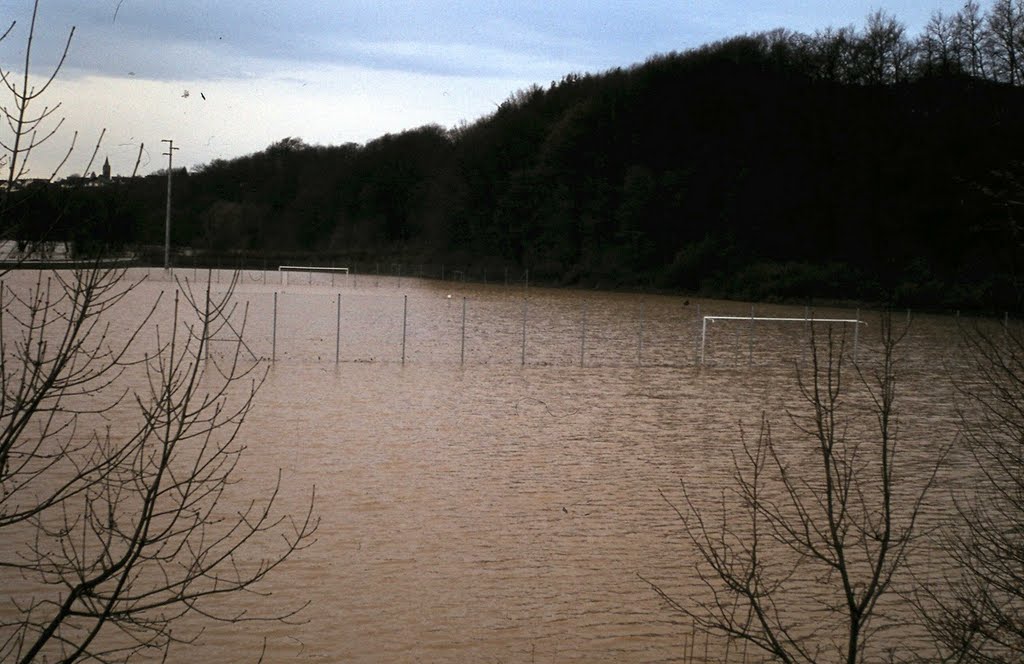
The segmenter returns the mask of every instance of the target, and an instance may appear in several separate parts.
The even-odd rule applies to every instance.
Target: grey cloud
[[[43,0],[38,64],[52,64],[60,52],[60,41],[72,24],[78,26],[69,63],[78,72],[122,76],[129,72],[154,79],[237,77],[275,62],[309,65],[322,63],[436,74],[469,76],[530,75],[531,71],[510,71],[508,67],[544,61],[571,63],[575,68],[622,62],[616,53],[594,45],[610,25],[620,31],[629,21],[600,19],[601,13],[590,7],[535,2],[510,4],[491,2],[453,4],[449,2],[384,3],[359,0],[343,3],[285,0],[229,1],[176,0],[168,3],[137,0]],[[31,2],[18,0],[12,12],[28,18]],[[587,37],[596,20],[604,28]],[[421,53],[404,47],[409,44],[423,44]],[[503,52],[520,57],[492,57]]]

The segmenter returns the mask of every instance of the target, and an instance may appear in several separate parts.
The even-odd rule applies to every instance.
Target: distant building
[[[103,165],[102,170],[102,179],[105,181],[109,181],[111,178],[111,168],[109,163],[109,159],[107,156]]]
[[[44,178],[24,178],[20,179],[17,179],[10,183],[10,191],[19,191],[34,186],[47,184],[48,180]],[[0,190],[7,189],[9,184],[6,180],[0,181]]]

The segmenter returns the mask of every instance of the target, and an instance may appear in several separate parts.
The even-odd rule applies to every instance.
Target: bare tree
[[[985,57],[985,50],[984,45],[986,37],[985,19],[978,3],[973,0],[967,0],[955,17],[955,47],[961,62],[963,70],[972,76],[985,78],[988,74],[988,64]]]
[[[889,84],[906,80],[912,67],[914,52],[914,46],[907,37],[905,26],[893,16],[881,10],[877,10],[868,16],[865,28],[858,42],[859,59],[859,70],[862,81],[869,84]]]
[[[6,94],[7,101],[0,104],[0,166],[5,174],[0,195],[0,240],[18,238],[20,253],[31,252],[40,241],[38,228],[27,235],[25,225],[17,222],[13,213],[20,202],[12,195],[20,190],[23,179],[31,175],[30,158],[40,147],[54,139],[63,127],[65,119],[57,114],[62,106],[60,102],[50,105],[46,103],[47,94],[65,64],[76,29],[71,27],[57,63],[38,80],[32,77],[34,44],[39,6],[39,1],[35,0],[28,28],[20,74],[9,68],[0,68],[0,87]],[[76,130],[58,164],[45,176],[36,180],[53,181],[75,151],[78,134]],[[102,130],[83,172],[90,171],[106,133]],[[12,21],[0,36],[0,41],[7,39],[14,33],[18,21]],[[48,220],[51,227],[56,220]]]
[[[895,483],[906,478],[897,474],[896,348],[900,340],[887,317],[883,320],[880,362],[873,372],[856,370],[858,389],[853,389],[844,373],[843,344],[829,332],[824,339],[812,338],[810,366],[797,380],[805,412],[791,412],[797,440],[780,441],[765,415],[755,442],[743,437],[739,452],[733,455],[734,486],[723,493],[717,510],[683,484],[681,507],[670,501],[697,556],[696,571],[705,592],[682,600],[651,581],[652,588],[673,608],[706,632],[753,646],[781,662],[843,661],[849,664],[877,659],[880,653],[872,648],[872,640],[887,621],[879,607],[904,565],[914,534],[917,515],[934,473],[925,476],[913,492]]]
[[[986,44],[994,76],[998,80],[1014,86],[1024,82],[1024,73],[1022,73],[1024,53],[1024,0],[995,0],[987,16],[987,25]]]
[[[234,301],[234,283],[218,294],[179,283],[170,303],[164,295],[147,305],[138,301],[138,285],[123,270],[95,259],[91,264],[51,273],[8,270],[0,284],[0,584],[5,596],[0,607],[0,661],[124,661],[140,651],[168,651],[172,644],[192,642],[198,634],[180,628],[183,616],[231,621],[291,619],[302,606],[244,610],[220,599],[238,592],[258,593],[266,576],[316,537],[313,500],[294,518],[278,508],[281,477],[245,497],[237,486],[242,428],[266,373],[244,342],[245,316]],[[16,103],[3,111],[15,138],[7,146],[5,205],[15,179],[25,173],[25,160],[40,143],[38,127],[53,111],[30,112],[41,88],[12,85],[15,78],[7,71],[1,77]],[[34,12],[26,49],[30,52],[34,29]]]
[[[7,70],[0,70],[0,79],[10,95],[13,104],[2,108],[11,136],[0,144],[6,152],[4,160],[7,172],[6,180],[8,185],[29,174],[28,161],[33,151],[57,134],[64,122],[62,117],[51,126],[47,126],[47,121],[54,117],[61,105],[46,106],[36,112],[40,100],[44,98],[63,66],[68,54],[75,30],[71,28],[58,62],[39,86],[34,83],[31,74],[34,37],[39,3],[35,0],[24,55],[23,70],[19,78]],[[16,25],[16,20],[9,27],[3,36],[7,36]],[[63,164],[63,160],[51,177],[52,178]]]
[[[942,74],[959,73],[963,67],[956,44],[956,19],[945,15],[940,11],[936,11],[931,16],[925,27],[923,34],[918,38],[919,65],[926,74]]]
[[[999,663],[1024,661],[1024,333],[1006,319],[1001,329],[977,325],[963,330],[963,356],[969,359],[968,370],[954,381],[960,396],[959,410],[962,447],[968,454],[967,474],[981,480],[955,495],[956,516],[943,532],[940,546],[945,552],[948,571],[921,585],[916,594],[916,604],[938,647],[938,657],[945,661]],[[1010,230],[1005,242],[1020,249],[1019,216],[1024,209],[1024,181],[1012,173],[999,173],[1000,187],[988,192],[1004,205]]]
[[[184,288],[176,292],[170,327],[159,327],[154,347],[139,360],[130,351],[149,329],[154,308],[120,345],[110,341],[109,322],[135,287],[120,271],[97,267],[53,276],[23,294],[7,285],[3,299],[2,386],[3,408],[0,418],[0,532],[5,543],[0,568],[8,580],[15,617],[0,620],[0,659],[16,661],[97,659],[101,662],[139,649],[164,648],[187,637],[172,635],[171,624],[191,611],[219,620],[285,619],[294,611],[252,615],[243,611],[215,612],[203,602],[228,593],[252,589],[291,554],[311,542],[317,523],[310,508],[296,520],[274,512],[281,478],[260,497],[239,505],[230,488],[242,449],[237,437],[264,376],[255,360],[245,361],[244,326],[231,306],[231,290],[218,297]],[[232,337],[230,352],[210,355],[210,341]],[[146,373],[144,389],[123,386],[132,371]],[[99,415],[116,424],[94,427]]]
[[[848,83],[856,78],[857,35],[856,30],[852,25],[837,29],[829,28],[823,31],[816,32],[812,40],[812,46],[813,60],[816,64],[815,73],[818,78],[829,81]]]

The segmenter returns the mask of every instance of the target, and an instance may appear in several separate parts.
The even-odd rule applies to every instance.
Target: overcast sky
[[[175,165],[192,166],[254,152],[288,135],[315,144],[363,143],[383,134],[432,123],[448,127],[488,114],[514,91],[535,83],[545,86],[571,72],[597,72],[641,62],[653,54],[685,50],[722,38],[779,27],[808,32],[832,26],[863,25],[866,15],[881,7],[903,22],[912,36],[918,34],[934,10],[955,13],[962,0],[891,0],[886,4],[857,0],[758,0],[540,1],[406,2],[287,0],[41,0],[31,71],[43,82],[72,26],[75,32],[67,62],[42,106],[60,101],[66,128],[33,158],[32,177],[47,177],[77,128],[78,148],[61,175],[82,172],[102,127],[108,129],[94,171],[108,156],[115,174],[130,174],[140,143],[145,143],[141,174],[167,166],[161,139],[175,139]],[[21,74],[32,0],[8,0],[0,4],[0,20],[19,23],[0,47],[0,67]]]

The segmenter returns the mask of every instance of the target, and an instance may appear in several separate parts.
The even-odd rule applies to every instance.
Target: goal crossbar
[[[312,273],[316,272],[323,273],[340,273],[348,275],[349,271],[349,267],[334,267],[312,266],[288,265],[279,265],[278,270],[282,276],[282,284],[287,285],[288,281],[287,276],[289,272],[295,272]]]
[[[282,265],[277,268],[281,272],[339,272],[347,274],[349,271],[349,267],[333,267],[311,266]]]
[[[859,329],[860,325],[867,325],[867,323],[857,318],[852,319],[840,318],[776,317],[741,316],[715,315],[704,315],[702,322],[701,342],[700,351],[700,365],[704,364],[706,334],[708,322],[718,320],[756,321],[791,322],[800,322],[808,324],[819,323],[831,323],[854,324],[854,358],[856,354]]]

